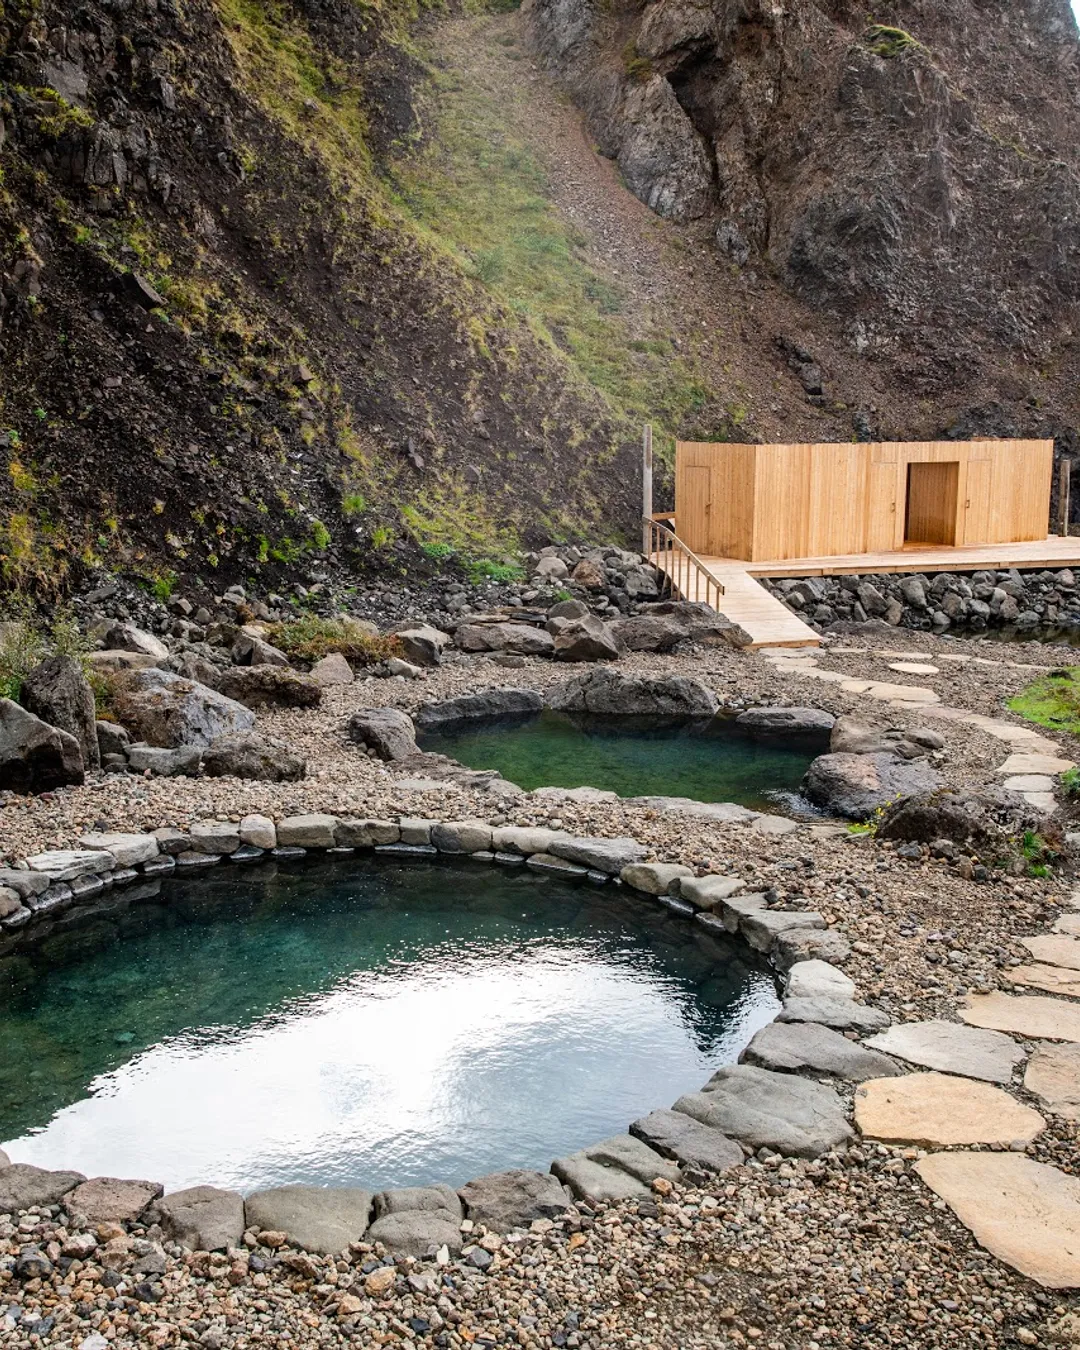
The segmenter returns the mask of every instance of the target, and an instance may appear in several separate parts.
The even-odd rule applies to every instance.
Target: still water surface
[[[598,887],[475,863],[413,862],[356,858],[287,866],[267,863],[162,883],[159,895],[131,903],[115,891],[99,916],[47,942],[32,967],[9,961],[0,1006],[0,1137],[13,1160],[101,1175],[149,1177],[173,1188],[205,1182],[247,1190],[288,1182],[374,1186],[463,1181],[511,1165],[547,1168],[553,1158],[624,1129],[633,1118],[700,1086],[715,1068],[731,1061],[778,1007],[773,979],[747,949],[612,886]]]

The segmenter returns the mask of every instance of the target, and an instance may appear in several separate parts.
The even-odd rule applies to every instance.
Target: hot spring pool
[[[545,786],[574,787],[588,785],[626,797],[658,795],[687,797],[706,802],[734,802],[753,809],[813,809],[797,795],[810,760],[828,749],[828,735],[752,737],[731,718],[696,719],[608,717],[544,711],[533,716],[464,723],[418,737],[422,749],[451,756],[472,769],[497,769],[503,777],[529,790]]]
[[[569,882],[517,867],[353,857],[228,869],[161,882],[159,894],[133,901],[114,891],[80,924],[7,963],[0,1005],[0,1138],[13,1160],[98,1175],[147,1177],[172,1189],[202,1182],[248,1191],[290,1182],[381,1187],[446,1181],[456,1186],[485,1172],[516,1166],[547,1168],[553,1159],[626,1128],[634,1118],[700,1086],[715,1068],[730,1062],[779,1006],[772,977],[747,948],[616,887]]]

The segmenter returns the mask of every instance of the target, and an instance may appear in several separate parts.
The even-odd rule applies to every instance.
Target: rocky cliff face
[[[607,536],[633,523],[637,427],[629,428],[508,310],[409,227],[395,207],[379,169],[389,143],[414,131],[405,37],[417,11],[411,0],[364,6],[341,0],[249,4],[247,0],[89,0],[76,8],[53,0],[0,0],[0,457],[0,566],[3,583],[50,588],[96,562],[155,576],[167,587],[171,572],[196,574],[219,585],[258,573],[267,585],[302,570],[389,573],[456,548],[497,568],[508,547],[584,530]]]
[[[1070,451],[1074,442],[1077,298],[1080,293],[1080,161],[1077,146],[1080,45],[1068,0],[958,1],[896,0],[867,11],[845,0],[565,0],[524,0],[533,43],[582,104],[602,152],[617,161],[630,188],[662,216],[710,223],[713,248],[735,268],[770,282],[830,324],[839,351],[885,367],[913,400],[970,399],[978,405],[959,419],[955,434],[1018,430],[1040,422]]]

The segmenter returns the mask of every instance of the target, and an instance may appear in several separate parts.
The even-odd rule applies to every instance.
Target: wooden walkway
[[[723,587],[722,611],[732,622],[740,625],[752,636],[752,647],[805,647],[821,645],[819,635],[758,583],[756,577],[789,578],[851,574],[927,573],[1017,569],[1030,570],[1080,568],[1080,538],[1051,536],[1044,540],[1024,543],[954,547],[912,547],[899,551],[758,562],[703,556],[699,561]],[[705,600],[705,586],[695,573],[681,583],[685,600]],[[651,555],[651,561],[660,570],[671,574],[671,554],[659,552]]]

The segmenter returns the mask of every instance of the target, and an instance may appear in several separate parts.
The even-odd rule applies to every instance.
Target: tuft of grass
[[[865,43],[872,52],[886,59],[892,59],[908,51],[926,51],[923,45],[911,34],[905,30],[887,25],[873,24],[868,27],[864,36]]]
[[[18,701],[24,681],[33,669],[49,656],[56,654],[72,656],[84,664],[91,645],[69,609],[58,607],[48,623],[43,623],[35,613],[30,602],[15,598],[9,601],[6,615],[0,622],[0,696]]]
[[[354,667],[370,666],[402,653],[400,640],[393,636],[372,635],[364,625],[346,616],[327,618],[312,614],[305,614],[296,619],[273,625],[269,631],[269,640],[288,655],[307,662],[314,662],[332,653],[340,653]]]
[[[525,570],[521,564],[513,561],[498,562],[487,558],[481,558],[466,564],[465,570],[468,577],[474,584],[488,579],[502,584],[519,582],[525,580]]]
[[[1063,667],[1035,680],[1020,693],[1008,701],[1008,707],[1028,720],[1045,727],[1080,736],[1080,667]]]

